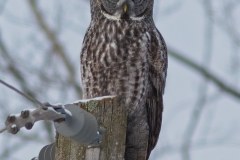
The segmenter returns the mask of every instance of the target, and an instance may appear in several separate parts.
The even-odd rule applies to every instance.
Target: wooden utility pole
[[[101,129],[104,130],[102,141],[98,146],[88,146],[79,144],[69,139],[57,134],[56,141],[56,147],[55,160],[124,160],[125,146],[126,133],[127,121],[127,116],[126,112],[125,107],[120,104],[118,98],[106,98],[101,100],[92,100],[85,103],[78,103],[77,105],[82,108],[89,112],[95,116]]]

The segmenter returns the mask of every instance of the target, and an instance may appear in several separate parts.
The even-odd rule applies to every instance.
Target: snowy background
[[[162,131],[157,145],[149,160],[235,160],[240,159],[240,49],[240,0],[155,0],[154,18],[156,25],[164,37],[169,49],[169,64],[166,91],[164,97],[165,103]],[[28,94],[44,102],[57,103],[67,103],[81,98],[79,64],[79,58],[83,37],[90,21],[90,13],[89,2],[85,0],[0,0],[0,78],[12,84]],[[0,135],[0,160],[28,160],[37,155],[43,146],[54,141],[54,132],[50,123],[39,123],[30,131],[22,130],[15,136],[5,133]],[[6,116],[10,113],[17,113],[26,108],[31,108],[35,106],[10,90],[0,85],[0,127],[4,124]],[[203,74],[206,70],[210,75]]]

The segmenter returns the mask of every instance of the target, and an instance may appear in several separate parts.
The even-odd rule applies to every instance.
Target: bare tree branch
[[[0,15],[3,13],[5,5],[6,5],[7,0],[3,0],[0,4]]]
[[[19,84],[23,92],[28,95],[34,98],[38,97],[37,96],[36,92],[32,91],[28,86],[27,81],[18,68],[18,67],[14,61],[15,60],[11,57],[9,52],[7,48],[4,44],[0,36],[0,53],[5,61],[8,61],[8,65],[7,69],[9,72],[16,80]],[[52,133],[52,128],[48,123],[44,122],[44,126],[48,132],[48,133]]]
[[[63,47],[63,45],[61,45],[56,35],[53,30],[51,30],[49,26],[45,20],[42,14],[38,8],[37,5],[36,0],[28,0],[28,2],[33,13],[40,28],[48,39],[49,41],[52,45],[52,47],[55,52],[62,60],[65,66],[68,71],[69,75],[69,82],[74,85],[75,90],[77,91],[80,96],[82,95],[82,91],[80,86],[78,84],[75,79],[75,74],[76,76],[75,70],[72,64],[67,56],[68,55]]]
[[[208,84],[208,80],[205,76],[204,79],[199,86],[198,92],[199,94],[195,105],[190,116],[191,117],[185,130],[183,138],[184,141],[182,145],[181,150],[182,160],[190,160],[191,158],[190,152],[192,145],[192,139],[195,134],[197,128],[199,124],[201,119],[201,114],[202,116],[204,109],[204,105],[205,107],[208,98],[207,95]],[[207,17],[206,22],[205,36],[204,41],[205,45],[205,49],[203,57],[203,61],[202,64],[203,64],[207,67],[209,67],[212,58],[213,42],[213,23],[214,22],[210,21]],[[212,8],[211,1],[205,0],[204,7],[207,6],[208,8]]]
[[[222,80],[212,72],[207,69],[204,67],[198,64],[192,60],[188,58],[179,52],[174,49],[170,47],[168,47],[169,49],[169,55],[171,56],[180,62],[187,66],[196,71],[201,75],[206,78],[210,81],[212,82],[218,87],[228,94],[234,97],[239,100],[240,100],[240,91],[238,90],[232,86],[228,85],[227,82],[226,82]]]
[[[36,97],[35,93],[27,87],[27,83],[25,79],[22,75],[22,74],[17,67],[16,64],[10,55],[10,54],[7,49],[3,42],[2,41],[1,36],[0,39],[0,53],[5,61],[8,61],[8,66],[7,68],[13,77],[18,81],[20,85],[22,90],[27,94],[33,97]]]

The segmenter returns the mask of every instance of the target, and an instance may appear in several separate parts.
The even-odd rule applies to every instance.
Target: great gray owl
[[[153,6],[154,0],[91,0],[91,22],[84,39],[81,57],[81,76],[83,84],[84,98],[91,98],[99,96],[116,95],[123,98],[128,108],[128,120],[125,157],[126,160],[145,160],[149,158],[150,153],[155,146],[159,136],[162,120],[163,102],[162,97],[164,90],[167,71],[167,49],[163,38],[155,26],[153,19]]]

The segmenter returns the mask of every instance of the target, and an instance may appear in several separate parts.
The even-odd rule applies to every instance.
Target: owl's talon
[[[24,119],[28,118],[30,114],[30,111],[29,110],[25,110],[21,112],[21,117]]]

